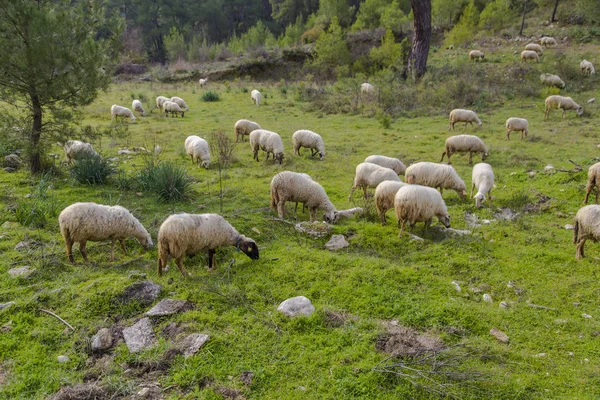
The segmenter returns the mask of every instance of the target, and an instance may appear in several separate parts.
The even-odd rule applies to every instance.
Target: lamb
[[[377,212],[381,220],[382,226],[386,226],[386,212],[390,209],[394,208],[394,202],[395,196],[398,190],[407,184],[403,182],[393,181],[388,181],[386,180],[377,185],[374,196]]]
[[[540,75],[540,79],[541,83],[547,86],[553,86],[559,88],[565,88],[565,84],[563,80],[557,75],[546,73]]]
[[[206,140],[197,136],[193,135],[186,138],[185,145],[186,153],[191,156],[192,163],[196,163],[199,167],[201,165],[207,169],[209,168],[211,158],[210,157],[209,145]]]
[[[133,100],[132,104],[132,108],[136,111],[140,113],[141,113],[142,116],[145,116],[145,111],[142,105],[141,101],[136,99],[137,100]]]
[[[449,119],[450,121],[449,130],[454,130],[454,125],[458,122],[464,122],[466,128],[467,123],[473,125],[474,121],[480,129],[482,126],[482,122],[474,111],[462,109],[455,109],[450,112]]]
[[[365,200],[367,197],[367,187],[375,188],[382,182],[386,180],[397,181],[401,181],[397,174],[394,170],[371,163],[363,162],[356,166],[354,182],[348,200],[350,201],[356,188],[361,187],[363,190]]]
[[[164,96],[158,96],[156,99],[156,104],[157,108],[162,109],[164,102],[169,101],[169,98],[168,98]]]
[[[244,119],[240,119],[235,124],[234,129],[236,136],[236,144],[238,141],[240,136],[242,137],[242,141],[244,141],[244,136],[248,136],[253,130],[261,129],[261,127],[258,123]]]
[[[182,213],[169,216],[160,226],[158,234],[158,262],[157,273],[161,277],[163,269],[167,267],[170,258],[175,258],[178,269],[185,276],[189,276],[183,265],[184,255],[193,255],[201,251],[208,251],[208,268],[211,272],[216,266],[215,252],[217,248],[231,245],[242,251],[253,260],[259,259],[259,250],[255,241],[241,234],[221,216],[217,214],[190,214]]]
[[[208,82],[208,78],[201,78],[200,80],[199,78],[199,83],[200,87],[204,87],[207,83]]]
[[[116,118],[118,121],[118,117],[129,118],[130,118],[132,122],[135,122],[136,118],[130,109],[115,104],[111,106],[111,120]]]
[[[361,83],[360,91],[361,93],[370,94],[375,94],[376,91],[373,85],[369,83],[363,83],[362,85]]]
[[[557,45],[557,44],[556,40],[552,37],[547,36],[543,36],[540,41],[541,45],[542,45],[547,48],[548,47],[553,47]]]
[[[294,154],[301,155],[300,152],[301,147],[303,147],[311,149],[311,157],[313,157],[318,153],[322,161],[325,153],[324,144],[322,137],[318,134],[312,131],[308,130],[298,130],[293,134],[292,139],[294,151]]]
[[[584,204],[587,204],[589,195],[594,187],[596,188],[596,204],[598,204],[599,197],[600,191],[600,162],[598,162],[589,167],[588,172],[588,182],[586,188],[586,194]]]
[[[470,198],[473,198],[473,191],[475,187],[479,190],[474,197],[476,201],[476,208],[480,208],[482,203],[486,198],[486,194],[489,198],[489,207],[492,208],[492,200],[491,191],[494,186],[494,179],[495,177],[491,165],[484,163],[478,163],[473,167],[472,176],[472,183],[470,195]]]
[[[587,205],[578,210],[574,222],[574,236],[573,243],[576,244],[576,259],[578,260],[585,256],[584,249],[585,242],[589,239],[596,242],[600,239],[600,205]]]
[[[440,193],[433,189],[428,187],[417,185],[405,185],[399,189],[394,198],[394,203],[398,226],[401,226],[399,237],[403,237],[402,236],[406,222],[409,222],[410,229],[418,222],[425,222],[424,230],[428,229],[434,216],[448,229],[450,226],[450,217],[448,213],[446,205]]]
[[[279,218],[283,218],[285,213],[284,207],[286,201],[297,202],[303,202],[309,210],[310,218],[311,223],[316,220],[316,213],[319,208],[324,210],[323,218],[328,223],[335,223],[338,217],[338,213],[335,207],[331,202],[322,186],[316,182],[302,174],[289,171],[283,171],[274,176],[270,185],[270,194],[271,198],[270,205],[272,209],[277,210]]]
[[[596,73],[593,65],[591,62],[584,59],[580,64],[581,73],[584,75],[588,75],[589,76]]]
[[[482,51],[478,50],[473,50],[469,52],[469,59],[475,61],[479,61],[479,60],[483,61],[484,59],[484,54]]]
[[[261,93],[257,90],[252,90],[251,94],[251,98],[254,104],[256,104],[257,107],[260,106],[260,102],[262,97]]]
[[[544,120],[548,119],[551,110],[560,108],[563,110],[562,114],[562,118],[565,118],[566,112],[568,110],[575,110],[578,116],[583,114],[583,108],[572,100],[572,98],[558,95],[551,95],[545,99],[545,113]]]
[[[521,132],[521,140],[523,140],[523,136],[527,137],[527,135],[529,132],[529,122],[524,118],[517,118],[513,117],[506,120],[506,140],[510,140],[510,132],[514,131]]]
[[[68,163],[72,163],[74,159],[77,160],[94,157],[99,157],[98,153],[94,150],[91,144],[79,141],[80,140],[70,140],[65,143],[63,148],[65,153],[66,158]]]
[[[539,56],[537,52],[536,51],[528,50],[524,50],[523,52],[522,50],[520,57],[521,61],[534,60],[538,62],[539,62]]]
[[[165,101],[162,105],[162,106],[165,111],[165,116],[169,117],[168,116],[168,113],[171,113],[171,117],[172,117],[176,116],[177,112],[181,114],[182,118],[184,117],[184,112],[177,103],[170,101]]]
[[[79,243],[80,252],[85,262],[88,262],[86,247],[86,241],[98,241],[111,240],[111,261],[114,261],[114,249],[116,241],[120,242],[123,252],[127,255],[124,240],[133,235],[145,249],[153,245],[150,235],[138,220],[126,209],[120,206],[108,206],[89,202],[91,203],[75,203],[65,208],[60,214],[58,218],[61,233],[65,242],[67,256],[70,262],[75,264],[72,252],[73,243]]]
[[[472,164],[472,153],[480,153],[483,162],[489,154],[487,148],[484,143],[479,137],[472,135],[455,135],[447,138],[445,142],[445,150],[442,155],[440,162],[442,162],[446,154],[448,157],[448,162],[451,163],[450,158],[452,154],[459,152],[469,152],[469,164]]]
[[[435,188],[439,188],[441,194],[445,188],[455,190],[462,200],[465,200],[467,192],[465,183],[459,176],[452,166],[444,164],[440,164],[429,162],[419,162],[409,166],[405,172],[406,182],[410,184],[416,184]]]
[[[175,103],[182,109],[186,111],[189,111],[189,109],[186,103],[182,98],[178,97],[172,97],[170,100],[170,101]]]
[[[261,149],[266,152],[266,160],[268,160],[269,153],[272,153],[274,160],[281,164],[284,157],[284,152],[283,143],[280,136],[277,133],[261,129],[250,132],[249,141],[254,154],[253,158],[258,162],[258,151]]]
[[[376,164],[393,170],[399,175],[404,175],[406,167],[399,159],[380,155],[372,155],[367,157],[364,161],[365,162]]]
[[[525,50],[535,51],[539,55],[541,56],[542,54],[542,49],[541,45],[534,43],[530,43],[525,46]]]

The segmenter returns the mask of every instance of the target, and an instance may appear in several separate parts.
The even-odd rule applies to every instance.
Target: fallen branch
[[[72,330],[75,331],[75,330],[72,325],[71,325],[59,316],[56,314],[50,311],[43,309],[37,309],[40,311],[50,315],[56,318],[63,323]]]
[[[528,303],[528,306],[536,309],[540,309],[556,311],[558,310],[555,308],[548,307],[534,304],[532,303]]]
[[[122,263],[121,264],[117,264],[112,266],[114,268],[119,268],[124,267],[130,264],[134,263],[143,259],[143,257],[139,257]]]
[[[287,221],[283,220],[285,219],[272,217],[271,216],[270,220],[275,221],[281,222],[287,224],[295,226],[297,224]]]

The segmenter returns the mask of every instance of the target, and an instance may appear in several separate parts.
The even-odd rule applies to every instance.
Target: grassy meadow
[[[2,213],[0,217],[0,303],[17,302],[0,312],[0,398],[44,398],[69,385],[90,381],[107,388],[115,398],[134,396],[144,383],[157,382],[165,399],[227,398],[280,399],[365,398],[389,399],[406,398],[598,398],[600,391],[598,274],[600,247],[588,241],[585,260],[576,261],[572,230],[565,229],[583,203],[588,168],[599,154],[598,105],[585,103],[597,94],[597,78],[589,78],[584,89],[560,91],[586,107],[584,117],[569,111],[563,120],[557,110],[544,122],[544,99],[549,92],[488,103],[476,109],[484,125],[479,129],[457,123],[455,132],[448,132],[447,112],[456,106],[447,103],[447,111],[394,120],[387,130],[373,117],[376,100],[363,100],[359,114],[329,114],[311,109],[297,98],[298,83],[237,81],[214,83],[202,90],[195,82],[172,84],[131,82],[115,84],[82,112],[84,125],[108,127],[112,103],[130,107],[133,98],[140,98],[149,114],[129,124],[127,135],[103,137],[92,144],[105,157],[118,157],[117,167],[121,172],[104,185],[91,186],[75,183],[64,165],[59,176],[32,177],[25,171],[0,174]],[[493,210],[460,200],[455,191],[443,191],[453,228],[472,230],[472,235],[446,237],[438,228],[424,233],[421,223],[412,231],[425,241],[399,238],[393,209],[388,212],[388,226],[381,226],[371,199],[364,201],[360,190],[348,201],[355,166],[371,153],[399,157],[406,165],[419,161],[439,161],[449,134],[477,134],[487,144],[496,177]],[[221,213],[241,233],[256,239],[261,258],[254,262],[232,247],[217,250],[217,270],[209,274],[204,253],[184,261],[193,278],[185,279],[172,262],[163,277],[156,276],[157,247],[145,252],[133,238],[127,240],[128,256],[116,249],[117,261],[110,262],[108,243],[88,243],[90,264],[71,265],[66,258],[56,216],[65,207],[77,201],[119,204],[133,211],[155,240],[160,223],[171,213]],[[277,215],[269,207],[269,182],[281,170],[306,172],[322,185],[337,208],[365,207],[365,215],[343,220],[332,227],[332,233],[345,235],[351,246],[333,253],[323,248],[330,236],[316,239],[296,231],[293,225],[272,219]],[[158,346],[132,356],[122,342],[104,356],[90,353],[90,338],[102,327],[133,325],[149,307],[119,301],[125,287],[145,278],[163,286],[160,298],[186,299],[196,304],[193,311],[153,320]],[[233,164],[223,172],[223,208],[220,212],[218,171],[213,165],[208,171],[191,163],[182,146],[187,135],[209,136],[220,130],[234,138],[233,124],[244,117],[282,135],[286,152],[283,166],[263,159],[254,162],[248,141],[235,145]],[[194,181],[189,201],[166,203],[125,183],[147,162],[148,155],[118,156],[119,148],[162,146],[159,158],[184,166]],[[389,320],[441,338],[448,349],[435,356],[451,363],[454,374],[432,373],[428,361],[408,365],[407,376],[382,371],[399,361],[378,347]],[[165,360],[173,342],[162,332],[174,323],[186,333],[207,333],[212,337],[196,355]],[[298,129],[312,129],[323,136],[327,153],[322,163],[304,148],[302,157],[293,156],[291,136]],[[311,317],[288,319],[275,310],[281,301],[300,294],[310,298],[317,310]],[[488,61],[472,67],[501,73],[504,68],[517,67],[513,47],[489,50]],[[153,105],[157,95],[184,97],[190,109],[183,118],[165,118]],[[529,119],[530,136],[521,142],[517,131],[505,142],[505,120],[513,116]],[[452,163],[470,190],[472,170],[466,154],[454,154]],[[430,64],[459,63],[466,52],[441,50],[431,55]],[[35,208],[45,213],[37,227],[22,225],[17,214]],[[568,60],[577,66],[585,54],[599,54],[597,45],[569,49]],[[27,265],[37,270],[27,277],[11,278],[7,270]],[[295,214],[289,202],[286,222],[308,221],[308,212]],[[65,325],[38,309],[52,310],[76,329],[64,331]],[[263,103],[257,109],[250,100],[251,89],[263,92]],[[219,93],[220,102],[203,102],[201,97],[208,89]],[[494,327],[511,337],[506,345],[488,333]],[[514,221],[497,218],[500,208],[519,213]],[[490,223],[471,228],[465,217],[471,214]],[[254,374],[251,384],[243,383],[239,376],[248,370]],[[23,239],[34,244],[22,251],[14,248]],[[47,152],[57,154],[65,158],[58,145]],[[66,364],[57,362],[59,354],[70,357]],[[543,172],[547,164],[554,165],[554,173]],[[492,303],[481,300],[484,293],[491,294]],[[76,245],[74,259],[83,261]],[[569,159],[583,168],[578,173]]]

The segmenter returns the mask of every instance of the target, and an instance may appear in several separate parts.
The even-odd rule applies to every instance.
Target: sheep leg
[[[472,183],[470,194],[469,198],[472,199],[473,197],[473,195],[472,195],[475,185],[475,183]]]
[[[357,186],[353,186],[349,195],[348,200],[349,201],[350,201]]]
[[[363,187],[363,196],[366,201],[367,198],[367,187],[365,184]]]
[[[284,218],[285,212],[284,207],[285,209],[285,201],[279,201],[277,205],[277,209],[279,218]]]
[[[576,251],[576,259],[578,260],[584,257],[585,257],[584,252],[584,245],[586,240],[585,239],[581,239],[577,242]]]
[[[297,212],[298,202],[295,203],[294,213],[297,214]]]
[[[567,110],[563,109],[562,114],[562,118],[565,118],[566,116],[566,111]]]
[[[193,155],[190,155],[192,164],[194,164],[194,159]]]
[[[306,212],[305,211],[306,205],[306,203],[302,203],[302,213]]]
[[[441,187],[439,187],[440,195],[444,194],[443,193],[443,188]]]
[[[127,251],[125,245],[124,239],[120,239],[119,242],[120,240],[121,247],[122,249],[124,254],[127,255]]]
[[[310,219],[310,223],[311,223],[316,220],[316,214],[317,208],[315,207],[310,207],[309,210]]]
[[[89,261],[87,256],[86,245],[86,241],[81,241],[80,244],[80,252],[85,262],[88,263]]]
[[[72,249],[73,241],[72,241],[68,238],[65,239],[66,249],[66,253],[69,260],[72,264],[75,264],[74,257],[73,259]]]
[[[511,130],[509,128],[506,133],[506,138],[505,140],[509,141],[510,139],[510,134]],[[522,140],[522,135],[521,138]]]
[[[116,244],[116,239],[113,238],[112,240],[111,247],[111,255],[110,260],[113,261],[115,260],[114,252],[115,242]]]
[[[442,162],[444,158],[447,153],[448,152],[444,151],[441,158],[440,162]]]
[[[469,152],[469,164],[472,164],[472,152]]]
[[[209,272],[212,272],[215,268],[216,270],[216,261],[215,256],[216,250],[212,249],[211,249],[209,250],[208,251],[208,258],[209,264],[208,268]]]
[[[424,223],[424,228],[423,232],[424,232],[429,229],[430,226],[432,222],[432,218],[427,219]]]
[[[491,188],[489,192],[488,191],[489,205],[490,209],[492,209],[492,201]]]
[[[234,143],[238,143],[239,138],[239,134],[237,132],[236,135],[236,142]]]
[[[190,276],[186,271],[184,268],[183,263],[183,256],[184,258],[183,254],[182,256],[176,259],[176,264],[178,268],[184,277],[188,277]]]
[[[589,195],[590,194],[592,189],[592,185],[588,183],[588,184],[586,188],[586,195],[584,200],[584,204],[586,204],[588,203],[588,199]],[[596,204],[598,201],[598,194],[596,197]]]
[[[398,220],[398,224],[402,226],[401,227],[399,235],[400,239],[402,237],[406,222],[406,220],[401,220],[403,221]]]
[[[386,226],[387,223],[386,218],[385,212],[379,212],[380,217],[382,225],[382,226]]]
[[[258,155],[258,151],[254,151],[253,158],[258,162],[259,162]]]

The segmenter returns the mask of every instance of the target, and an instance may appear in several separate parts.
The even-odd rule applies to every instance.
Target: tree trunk
[[[525,0],[523,4],[522,19],[521,28],[520,26],[519,36],[522,36],[524,27],[526,11],[527,7],[528,0]]]
[[[414,35],[412,44],[408,59],[407,72],[411,74],[414,78],[419,78],[426,72],[426,68],[431,36],[431,0],[411,0],[411,5],[414,17]]]
[[[556,20],[556,14],[559,2],[559,0],[556,0],[555,3],[554,8],[552,13],[551,22],[555,22]]]
[[[36,93],[30,95],[32,106],[33,120],[32,129],[30,137],[30,169],[32,174],[40,173],[42,168],[41,161],[41,155],[39,147],[39,143],[42,127],[42,109],[39,97]]]

